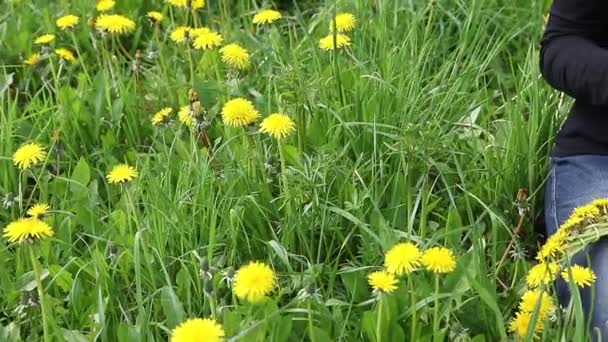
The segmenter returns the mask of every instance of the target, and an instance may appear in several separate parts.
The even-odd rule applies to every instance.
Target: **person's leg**
[[[570,215],[575,208],[587,204],[595,199],[608,197],[608,156],[581,155],[569,157],[553,158],[550,169],[545,191],[545,216],[548,236],[553,234],[558,228]],[[580,291],[581,298],[584,309],[588,312],[593,306],[592,327],[601,330],[602,340],[608,342],[608,240],[602,240],[590,246],[585,253],[581,253],[573,257],[573,263],[587,265],[589,259],[592,268],[597,276],[593,291],[588,287]],[[563,280],[558,280],[556,285],[558,298],[561,305],[566,306],[570,298],[569,288]]]

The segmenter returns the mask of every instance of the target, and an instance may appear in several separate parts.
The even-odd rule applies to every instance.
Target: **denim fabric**
[[[557,229],[568,217],[576,207],[587,204],[597,198],[608,197],[608,156],[594,155],[574,155],[576,156],[556,157],[552,158],[545,190],[545,215],[547,235],[553,234]],[[594,288],[594,296],[589,286],[580,291],[583,306],[589,316],[593,303],[593,312],[591,316],[592,329],[599,329],[602,337],[596,341],[608,342],[608,240],[601,240],[573,258],[573,263],[589,266],[593,269],[597,277]],[[558,299],[561,305],[567,306],[570,298],[569,288],[562,279],[556,283]]]

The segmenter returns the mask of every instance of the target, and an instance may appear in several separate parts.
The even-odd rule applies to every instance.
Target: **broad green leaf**
[[[172,288],[166,286],[161,289],[161,302],[165,316],[167,320],[167,327],[172,329],[185,320],[186,315],[182,304]]]
[[[84,191],[86,192],[88,189],[87,187],[91,176],[89,167],[85,159],[81,158],[78,162],[73,170],[70,178],[72,182],[70,184],[70,188],[72,192],[76,193],[80,193]]]
[[[62,337],[64,338],[65,342],[89,342],[89,338],[88,340],[80,331],[62,329]]]

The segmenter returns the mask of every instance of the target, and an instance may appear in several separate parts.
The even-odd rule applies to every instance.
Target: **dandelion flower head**
[[[568,269],[564,270],[561,275],[564,280],[568,282],[572,279],[577,286],[580,287],[590,286],[594,283],[596,279],[596,275],[591,269],[587,267],[583,267],[579,265],[574,265]],[[572,277],[571,279],[569,271],[571,272]]]
[[[101,32],[108,32],[114,34],[124,34],[129,33],[134,31],[136,26],[135,22],[128,18],[124,16],[115,14],[101,14],[97,19],[95,23],[96,29]]]
[[[530,269],[527,276],[527,283],[530,288],[534,288],[551,283],[555,280],[560,270],[559,264],[552,262],[541,262]]]
[[[172,332],[170,342],[217,342],[224,341],[225,333],[223,327],[213,319],[209,318],[194,318],[186,321],[177,326]]]
[[[38,37],[34,40],[34,44],[40,45],[44,45],[49,44],[55,40],[55,35],[53,34],[45,34]]]
[[[153,125],[159,125],[167,122],[171,113],[173,109],[169,107],[166,107],[156,112],[152,118],[152,121]]]
[[[110,172],[106,177],[109,183],[113,184],[116,183],[123,183],[128,182],[133,180],[139,176],[138,172],[135,168],[130,166],[126,164],[120,164],[115,166],[114,166]]]
[[[277,139],[282,139],[288,136],[295,131],[295,124],[292,119],[288,116],[284,114],[280,113],[273,113],[263,120],[260,125],[260,132],[268,134]]]
[[[455,269],[456,265],[456,259],[453,252],[449,249],[444,247],[434,247],[425,251],[422,256],[421,261],[425,268],[430,271],[434,273],[447,273],[451,272]]]
[[[235,295],[240,299],[244,299],[252,303],[258,303],[266,296],[273,291],[276,285],[276,276],[273,270],[266,264],[259,262],[253,261],[239,269],[235,274],[233,290]]]
[[[158,23],[162,21],[164,17],[161,12],[155,11],[149,11],[148,13],[147,11],[146,17],[153,23]]]
[[[597,198],[599,199],[595,199],[591,204],[597,208],[604,214],[606,214],[608,211],[608,198]]]
[[[193,112],[192,114],[191,106],[187,105],[181,107],[178,113],[178,120],[183,124],[188,127],[194,127],[195,122]]]
[[[599,218],[600,214],[599,208],[592,203],[586,205],[575,208],[571,216],[577,217],[581,218],[585,220],[595,220]]]
[[[39,63],[41,59],[41,54],[39,53],[32,53],[24,62],[24,64],[29,65],[35,65]]]
[[[539,289],[527,290],[522,297],[519,308],[522,312],[528,312],[533,313],[540,299],[539,314],[539,319],[543,320],[553,313],[556,307],[553,297],[548,293]]]
[[[251,63],[250,56],[249,52],[244,48],[237,44],[233,43],[225,46],[220,50],[222,54],[222,61],[228,65],[237,69],[241,70],[245,69],[249,67]]]
[[[50,206],[48,204],[44,203],[38,203],[33,206],[27,211],[27,215],[31,217],[39,218],[43,216],[50,210]]]
[[[168,2],[172,5],[176,7],[186,8],[190,8],[194,10],[200,9],[205,7],[205,0],[168,0]]]
[[[10,242],[16,242],[20,243],[29,240],[36,240],[54,236],[54,230],[45,222],[35,217],[30,217],[28,218],[21,218],[8,224],[3,231],[3,236]]]
[[[78,24],[80,20],[78,16],[74,15],[66,15],[61,17],[56,20],[56,24],[61,30],[65,30],[70,29],[74,27]]]
[[[414,243],[408,242],[402,242],[404,243],[399,243],[394,246],[386,253],[385,257],[384,264],[388,272],[398,275],[409,274],[415,269],[420,266],[420,259],[422,255],[421,251]]]
[[[342,33],[346,33],[352,31],[356,26],[357,21],[355,16],[350,13],[342,13],[335,16],[334,21],[335,19],[335,27],[337,28],[337,32]],[[334,22],[332,19],[329,26],[330,31],[333,32],[334,26]]]
[[[341,34],[337,34],[334,38],[334,34],[330,34],[320,40],[319,45],[321,49],[328,51],[350,46],[351,42],[350,38],[348,36]],[[335,37],[335,42],[334,40]]]
[[[544,261],[558,256],[564,253],[567,244],[567,240],[569,236],[567,230],[563,229],[559,229],[559,230],[549,237],[543,246],[542,246],[537,255],[537,260]]]
[[[259,118],[260,114],[255,108],[252,102],[246,99],[240,98],[236,98],[227,102],[224,106],[222,110],[222,118],[225,125],[233,127],[242,127],[247,126],[255,122]]]
[[[190,36],[190,32],[193,28],[186,26],[178,26],[171,32],[170,37],[171,40],[177,43],[182,43],[188,40]]]
[[[532,314],[529,312],[518,312],[515,318],[510,322],[509,327],[509,331],[515,334],[520,338],[524,338],[527,334],[531,324],[532,320]],[[537,319],[536,325],[534,328],[534,334],[535,336],[541,333],[544,329],[544,320]]]
[[[368,281],[369,285],[373,288],[375,292],[386,293],[390,293],[397,289],[398,280],[395,275],[386,271],[377,271],[368,275]]]
[[[581,226],[584,222],[584,218],[576,216],[569,216],[559,228],[559,230],[562,230],[570,232],[574,232],[578,231]]]
[[[258,12],[253,18],[253,23],[256,24],[270,24],[282,18],[282,16],[280,12],[274,10],[266,9]]]
[[[13,155],[13,161],[16,166],[21,169],[26,169],[32,166],[37,164],[46,158],[47,153],[44,148],[40,145],[36,143],[31,143],[21,146]]]
[[[102,12],[108,11],[115,7],[115,1],[113,0],[99,0],[97,3],[96,7],[97,11]]]
[[[223,41],[223,37],[219,33],[212,31],[208,29],[204,30],[196,29],[193,33],[194,38],[193,45],[196,49],[208,50],[217,47],[221,45]]]
[[[64,48],[60,48],[55,50],[55,54],[58,56],[63,60],[64,60],[68,62],[74,62],[76,59],[75,55],[69,50]]]

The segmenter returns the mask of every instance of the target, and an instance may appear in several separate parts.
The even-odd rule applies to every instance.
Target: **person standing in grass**
[[[554,0],[541,44],[540,62],[541,72],[547,83],[575,99],[575,103],[557,136],[552,154],[545,191],[545,217],[547,234],[552,235],[576,207],[587,204],[594,199],[608,197],[608,0]],[[583,307],[591,322],[594,338],[608,342],[608,241],[602,239],[572,259],[575,264],[589,265],[598,277],[593,291],[588,287],[580,290]],[[567,284],[558,280],[557,291],[561,305],[566,306],[571,298]]]

